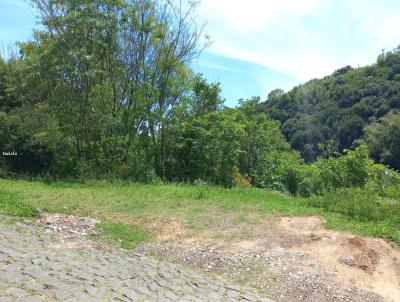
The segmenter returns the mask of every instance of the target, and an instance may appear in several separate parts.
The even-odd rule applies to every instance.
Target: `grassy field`
[[[152,236],[151,232],[140,226],[153,221],[182,221],[192,233],[201,233],[210,228],[210,224],[204,221],[214,221],[229,216],[232,223],[243,226],[257,227],[257,223],[271,214],[284,215],[321,215],[326,221],[326,228],[350,231],[362,235],[386,238],[400,244],[399,214],[399,205],[395,204],[381,213],[382,205],[373,205],[374,209],[379,212],[379,219],[375,219],[367,213],[368,208],[362,208],[360,213],[365,213],[365,217],[354,215],[340,207],[323,206],[327,203],[327,197],[322,201],[289,196],[275,191],[252,188],[240,188],[226,189],[218,187],[175,184],[161,185],[124,183],[120,182],[94,182],[82,183],[60,182],[49,184],[37,181],[9,180],[0,179],[0,214],[19,216],[34,216],[37,208],[43,211],[92,216],[101,219],[104,236],[111,240],[117,238],[123,247],[129,248],[141,241],[150,240]]]

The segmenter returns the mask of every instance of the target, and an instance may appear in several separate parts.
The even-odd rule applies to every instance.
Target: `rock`
[[[347,255],[343,257],[338,260],[346,265],[351,266],[355,266],[356,264],[356,260],[354,256],[352,255]]]

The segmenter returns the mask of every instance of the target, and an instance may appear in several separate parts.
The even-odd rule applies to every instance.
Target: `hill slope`
[[[282,123],[281,129],[293,148],[300,151],[304,159],[308,162],[314,161],[323,151],[317,146],[331,139],[337,152],[351,147],[364,136],[366,125],[373,124],[383,117],[390,113],[397,113],[400,108],[400,46],[391,52],[381,54],[374,65],[358,68],[347,66],[322,79],[314,79],[302,85],[296,87],[286,93],[279,89],[272,91],[265,102],[260,104],[260,109]],[[390,163],[397,168],[398,163]]]

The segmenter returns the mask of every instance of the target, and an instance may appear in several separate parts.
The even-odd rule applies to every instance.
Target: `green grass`
[[[37,210],[31,205],[24,202],[20,200],[19,195],[15,192],[9,192],[0,188],[0,214],[11,216],[22,217],[35,217],[37,214]]]
[[[150,240],[150,234],[144,230],[137,226],[123,224],[121,223],[114,223],[107,221],[102,221],[99,226],[99,234],[92,237],[99,240],[105,241],[114,245],[117,245],[125,249],[131,249],[135,247],[140,243],[146,241]]]
[[[0,193],[4,192],[16,200],[32,209],[38,208],[44,211],[70,214],[87,215],[109,221],[111,216],[123,216],[129,218],[151,221],[152,219],[167,220],[172,219],[186,222],[187,227],[194,232],[206,231],[208,226],[204,224],[205,217],[217,222],[220,215],[231,215],[233,223],[255,225],[247,213],[256,213],[261,217],[266,217],[266,214],[274,213],[286,215],[321,215],[327,222],[326,227],[334,229],[350,231],[358,234],[386,238],[400,244],[399,216],[397,210],[398,203],[393,207],[384,206],[384,211],[378,210],[379,204],[370,204],[366,206],[356,207],[353,200],[347,203],[340,204],[340,200],[356,195],[327,196],[322,200],[316,200],[293,197],[270,190],[251,188],[238,188],[228,189],[210,186],[199,186],[179,184],[143,184],[99,181],[82,183],[66,182],[59,182],[48,184],[39,181],[31,182],[20,180],[0,180]],[[147,237],[134,227],[128,230],[126,225],[113,225],[103,226],[104,232],[114,238],[118,237],[128,247]],[[371,209],[380,215],[379,219],[366,219]],[[365,217],[358,215],[352,215],[346,210],[361,211]]]
[[[328,212],[343,214],[343,215],[363,221],[379,222],[380,221],[390,221],[400,224],[400,202],[379,197],[377,193],[373,190],[368,188],[352,188],[350,189],[340,189],[333,193],[327,193],[322,196],[314,196],[306,200],[306,203],[311,206],[322,208]]]

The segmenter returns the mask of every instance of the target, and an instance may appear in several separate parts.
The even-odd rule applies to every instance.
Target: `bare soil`
[[[319,217],[285,217],[273,215],[266,216],[250,213],[243,219],[223,213],[205,216],[202,222],[204,227],[196,230],[190,229],[182,220],[138,219],[125,216],[108,217],[111,221],[139,225],[153,234],[157,238],[154,242],[142,244],[134,251],[154,255],[204,270],[225,281],[241,284],[279,301],[400,301],[400,252],[388,242],[382,239],[357,236],[349,233],[327,230],[323,228],[324,221]],[[101,248],[102,246],[87,239],[86,235],[96,233],[95,227],[98,221],[88,217],[67,216],[58,214],[42,214],[39,221],[46,231],[57,233],[62,240],[57,243],[60,248],[82,247]]]
[[[225,216],[220,221],[212,218],[204,222],[208,227],[204,232],[192,233],[183,225],[179,227],[181,235],[166,241],[141,245],[137,250],[201,268],[221,278],[231,282],[239,282],[251,288],[255,288],[279,301],[400,301],[400,252],[385,240],[356,236],[348,233],[327,230],[323,228],[324,221],[319,217],[288,217],[270,216],[263,218],[251,217],[261,222],[252,228],[247,225],[243,233],[243,225],[234,223]]]
[[[303,236],[307,236],[311,239],[302,244],[292,247],[289,251],[306,253],[311,256],[311,261],[316,261],[322,265],[326,270],[333,272],[337,275],[337,280],[348,286],[352,286],[377,293],[381,295],[389,301],[400,301],[400,272],[399,268],[400,260],[400,252],[392,247],[389,243],[382,239],[372,238],[365,238],[342,232],[329,231],[322,228],[323,220],[318,217],[286,217],[281,219],[280,226],[289,231]]]

